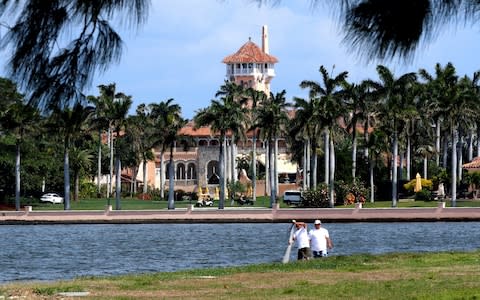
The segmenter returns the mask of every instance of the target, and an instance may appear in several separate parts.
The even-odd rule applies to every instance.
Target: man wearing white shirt
[[[298,260],[307,260],[309,259],[311,255],[310,248],[310,240],[307,228],[307,225],[303,222],[294,222],[296,227],[296,231],[293,235],[293,241],[295,241],[298,249],[298,253],[297,256]]]
[[[333,248],[333,244],[330,238],[329,233],[327,229],[321,227],[321,220],[315,220],[314,225],[314,229],[310,230],[309,234],[310,244],[311,251],[314,258],[319,258],[324,257],[328,255],[328,249]]]

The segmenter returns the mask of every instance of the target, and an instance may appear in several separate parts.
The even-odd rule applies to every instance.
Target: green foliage
[[[432,201],[433,199],[431,191],[427,189],[423,189],[415,193],[415,200],[420,201]]]
[[[97,186],[92,182],[87,181],[83,181],[80,185],[79,196],[81,198],[93,198],[97,196]]]
[[[463,180],[469,184],[471,184],[478,188],[479,186],[480,188],[480,172],[468,172],[464,175]]]
[[[422,189],[432,190],[433,186],[433,184],[432,180],[421,178],[421,183]],[[414,190],[416,183],[416,179],[413,179],[411,180],[405,184],[404,183],[404,187],[407,191],[411,192],[414,192]]]
[[[242,184],[240,181],[236,181],[234,182],[229,182],[227,185],[227,186],[229,193],[229,198],[232,199],[236,199],[240,197],[242,193],[244,195],[247,189],[246,185]]]
[[[348,205],[354,203],[365,203],[365,201],[369,195],[369,190],[364,183],[358,180],[351,182],[347,183],[341,180],[338,180],[335,186],[336,188],[337,199],[343,200],[343,204]]]
[[[432,176],[432,180],[435,186],[438,186],[439,183],[449,184],[450,182],[450,176],[447,171],[447,170],[443,168],[439,168],[438,173]]]
[[[328,186],[324,184],[320,184],[314,189],[307,190],[302,193],[303,197],[302,206],[307,207],[311,207],[328,208],[329,206]]]

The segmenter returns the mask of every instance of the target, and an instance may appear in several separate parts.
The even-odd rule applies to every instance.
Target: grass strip
[[[323,259],[285,264],[277,263],[253,265],[236,267],[201,269],[173,272],[128,275],[108,277],[83,277],[72,280],[55,282],[43,282],[13,283],[0,286],[0,297],[22,297],[28,299],[60,299],[59,292],[88,292],[88,296],[81,299],[271,299],[480,299],[480,250],[472,252],[404,253],[377,255],[362,254],[347,256],[333,256]]]

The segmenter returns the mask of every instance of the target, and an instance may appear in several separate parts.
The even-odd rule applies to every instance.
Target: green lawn
[[[121,206],[122,210],[154,210],[167,208],[167,201],[149,200],[142,200],[135,198],[121,198]],[[115,199],[111,198],[109,202],[107,198],[82,199],[78,201],[71,200],[71,210],[104,210],[108,202],[115,209]],[[34,210],[63,210],[63,204],[56,204],[42,203],[35,199],[22,199],[22,205],[28,205],[32,206]],[[436,201],[399,201],[397,207],[436,207],[439,203]],[[456,202],[456,207],[480,207],[480,200],[461,199]],[[373,203],[368,202],[363,205],[364,208],[387,208],[391,207],[391,201],[377,201]],[[258,197],[255,206],[258,207],[269,207],[270,199],[267,197]],[[175,201],[175,208],[185,208],[191,204],[195,204],[195,200],[190,201]],[[252,207],[249,205],[242,206],[236,203],[232,204],[228,199],[225,203],[225,207]],[[296,207],[286,205],[280,200],[280,208]],[[355,205],[343,206],[336,206],[342,208],[353,208]],[[447,199],[445,207],[451,207],[451,203]],[[218,201],[214,201],[214,207],[218,207]]]
[[[96,277],[88,276],[75,279],[55,282],[25,282],[0,285],[0,298],[11,299],[60,299],[59,292],[81,292],[89,294],[81,299],[350,299],[480,299],[480,250],[472,252],[403,253],[380,255],[361,254],[349,256],[332,256],[327,258],[286,264],[276,263],[236,267],[204,269],[107,277]]]

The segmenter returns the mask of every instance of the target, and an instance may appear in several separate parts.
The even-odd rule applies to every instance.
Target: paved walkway
[[[445,208],[443,203],[439,203],[439,207],[429,208],[362,208],[358,206],[354,208],[314,208],[310,209],[296,208],[277,208],[272,209],[264,208],[228,208],[221,210],[217,208],[197,208],[193,207],[171,210],[146,210],[128,211],[124,210],[116,211],[108,207],[103,211],[32,211],[30,207],[26,207],[24,211],[0,211],[0,225],[13,224],[52,224],[115,223],[253,223],[291,222],[292,219],[310,222],[317,218],[327,222],[375,222],[388,221],[392,222],[429,221],[480,221],[480,207]]]

